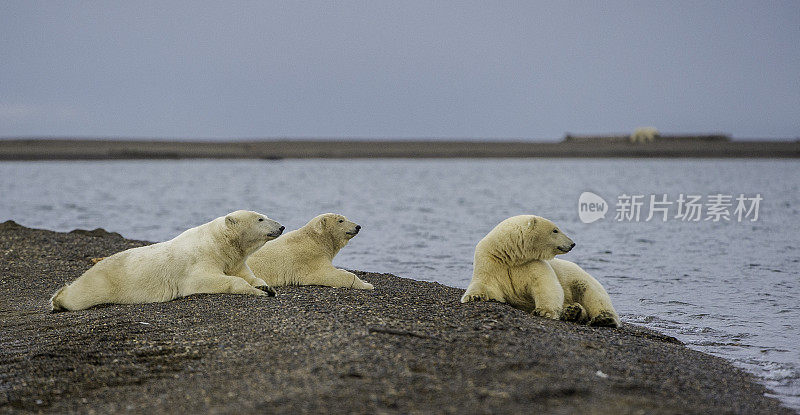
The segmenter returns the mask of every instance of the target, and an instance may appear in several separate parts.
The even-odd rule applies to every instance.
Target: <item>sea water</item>
[[[800,162],[791,160],[518,159],[398,160],[156,161],[36,162],[0,162],[0,220],[12,219],[27,226],[59,230],[104,228],[129,238],[156,241],[169,239],[186,229],[236,209],[259,210],[292,230],[321,212],[338,212],[363,226],[362,231],[333,261],[339,267],[392,274],[465,288],[470,282],[474,244],[503,219],[518,214],[536,214],[551,219],[578,245],[562,258],[578,263],[605,286],[623,320],[677,337],[690,347],[722,357],[753,373],[787,405],[800,410]],[[579,214],[579,196],[591,191],[607,211],[593,223],[584,223]],[[686,216],[689,196],[698,197],[700,217]],[[652,197],[654,215],[649,217]]]

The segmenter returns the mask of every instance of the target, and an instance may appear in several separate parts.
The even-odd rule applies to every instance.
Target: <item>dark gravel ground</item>
[[[278,296],[196,295],[166,303],[102,306],[77,312],[49,313],[48,300],[52,292],[90,267],[90,259],[145,244],[100,230],[63,233],[31,229],[9,222],[0,225],[0,412],[21,412],[250,413],[254,412],[463,413],[793,413],[765,395],[765,388],[722,359],[688,349],[674,339],[629,324],[617,329],[593,328],[539,318],[498,303],[459,304],[460,289],[383,274],[358,272],[359,277],[376,285],[374,292],[320,287],[277,287]]]

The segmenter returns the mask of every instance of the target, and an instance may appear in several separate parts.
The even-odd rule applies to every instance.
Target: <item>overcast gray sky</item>
[[[159,1],[47,2],[0,1],[0,136],[99,136],[208,138],[307,137],[450,137],[560,139],[566,133],[626,133],[638,126],[655,126],[664,133],[727,132],[738,138],[800,137],[800,1],[518,2],[413,1],[249,2]]]

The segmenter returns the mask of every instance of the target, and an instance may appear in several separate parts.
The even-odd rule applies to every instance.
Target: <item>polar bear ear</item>
[[[325,231],[326,227],[326,222],[327,222],[325,217],[321,217],[323,218],[320,218],[316,225],[316,230],[321,233]]]
[[[531,219],[530,219],[527,224],[528,228],[533,229],[535,226],[537,222],[535,217]]]
[[[227,226],[232,226],[236,224],[237,222],[237,220],[232,216],[234,215],[230,214],[225,217],[225,221]]]

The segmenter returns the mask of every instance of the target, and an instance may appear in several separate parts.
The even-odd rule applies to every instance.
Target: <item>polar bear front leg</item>
[[[354,288],[364,290],[373,290],[374,288],[373,284],[367,282],[362,280],[352,273],[344,270],[337,270],[340,271],[345,272],[349,274],[353,274],[354,280],[352,288]]]
[[[375,289],[373,285],[358,278],[354,273],[332,267],[330,269],[324,268],[310,274],[304,280],[304,285],[314,285],[329,286],[339,288],[350,288],[366,290],[370,290]]]
[[[531,285],[531,289],[535,305],[534,314],[552,319],[560,319],[564,300],[564,294],[563,289],[550,265],[542,261],[535,261],[533,273],[535,276]]]
[[[482,256],[476,255],[474,262],[473,275],[471,282],[462,296],[459,302],[464,303],[472,301],[485,301],[494,300],[502,303],[506,303],[505,295],[496,278],[498,275],[508,275],[508,267],[492,261]]]
[[[487,301],[492,300],[504,303],[506,302],[501,290],[492,287],[478,281],[472,281],[465,292],[462,296],[459,302],[464,303],[474,301]]]
[[[209,294],[226,293],[234,294],[267,295],[267,293],[250,285],[243,278],[236,276],[231,276],[220,273],[200,273],[194,275],[184,282],[184,289],[180,291],[182,296],[193,294],[205,293]]]
[[[256,277],[254,273],[246,263],[242,263],[242,266],[234,272],[232,272],[232,275],[239,277],[245,280],[248,284],[265,292],[270,296],[276,296],[275,290],[268,285],[263,279]]]

